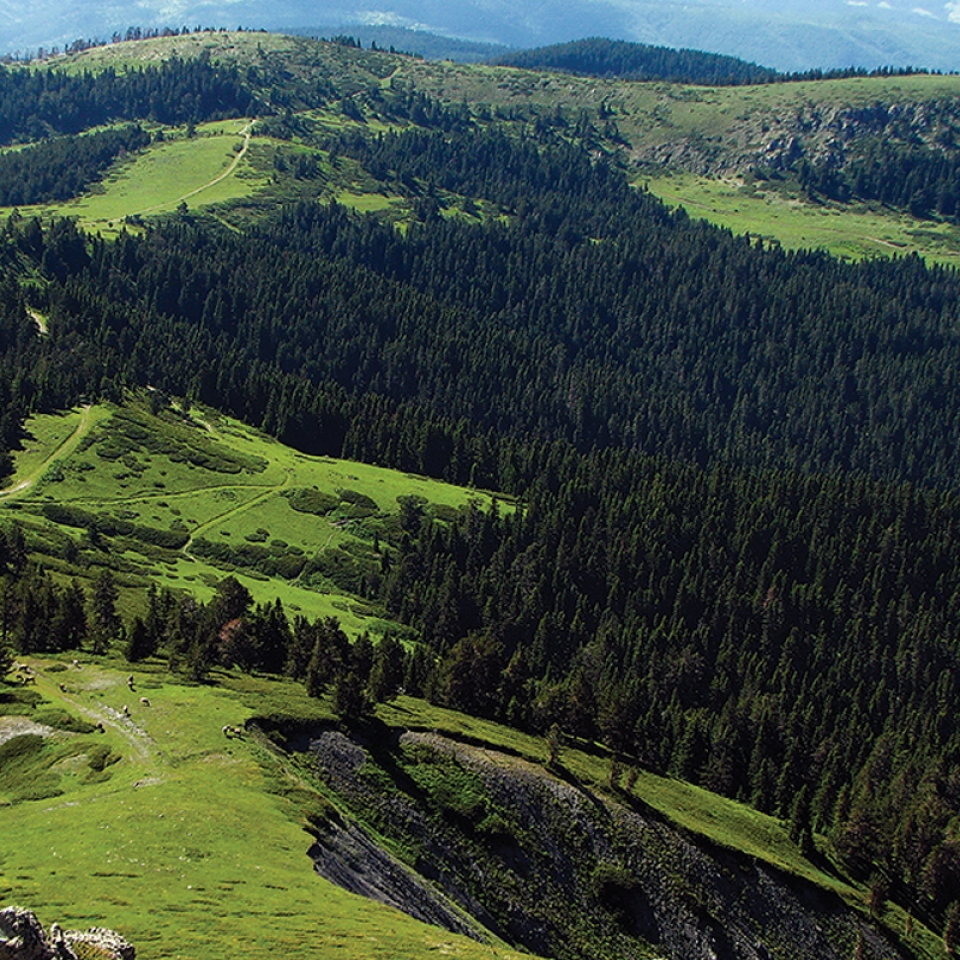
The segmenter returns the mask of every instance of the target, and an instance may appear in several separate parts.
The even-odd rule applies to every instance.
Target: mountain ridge
[[[469,41],[524,48],[568,41],[599,34],[656,45],[714,51],[788,71],[815,69],[926,66],[943,70],[960,69],[955,47],[960,28],[949,3],[942,14],[884,3],[875,8],[825,3],[778,5],[775,10],[761,4],[736,5],[725,2],[676,3],[671,0],[596,0],[572,4],[549,0],[531,8],[503,2],[468,0],[447,4],[395,0],[389,12],[338,6],[323,15],[333,31],[347,33],[372,27],[410,30]],[[86,0],[40,0],[27,11],[8,5],[0,8],[0,52],[66,45],[83,37],[106,39],[131,27],[128,9],[119,4],[94,4]],[[299,0],[267,7],[255,0],[179,5],[172,14],[171,7],[152,0],[139,5],[139,25],[150,28],[198,26],[283,30],[310,29],[317,19],[317,11]]]

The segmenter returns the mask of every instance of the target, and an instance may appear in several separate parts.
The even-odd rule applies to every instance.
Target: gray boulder
[[[135,948],[124,938],[114,931],[95,927],[86,932],[76,931],[64,931],[54,922],[48,935],[33,912],[22,908],[12,906],[0,910],[0,960],[78,960],[78,954],[74,947],[81,943],[85,945],[84,956],[95,954],[105,960],[135,960]]]

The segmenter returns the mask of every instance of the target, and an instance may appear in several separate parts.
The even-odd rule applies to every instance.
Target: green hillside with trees
[[[257,34],[211,34],[108,45],[58,66],[0,74],[0,110],[23,142],[0,156],[0,167],[38,150],[38,175],[106,134],[31,128],[30,98],[75,101],[96,127],[151,137],[114,153],[126,178],[173,143],[189,155],[207,134],[243,138],[206,183],[231,181],[229,198],[191,203],[175,192],[148,212],[116,217],[114,233],[86,233],[56,205],[10,213],[0,229],[0,443],[4,641],[9,656],[114,650],[194,684],[230,672],[287,675],[355,730],[399,692],[560,745],[572,742],[626,767],[692,784],[786,824],[793,874],[835,870],[907,955],[928,955],[927,931],[955,942],[960,884],[959,586],[957,464],[960,290],[955,269],[910,256],[850,262],[713,227],[633,186],[641,164],[667,143],[690,162],[732,163],[729,136],[743,143],[787,104],[818,137],[826,114],[850,137],[834,179],[783,143],[750,176],[818,197],[845,189],[865,202],[910,203],[909,189],[937,196],[920,214],[946,217],[952,164],[928,161],[935,148],[949,158],[957,77],[858,77],[718,89],[562,78],[500,67],[439,66],[396,54]],[[899,199],[867,196],[894,168],[907,177]],[[91,153],[89,173],[108,195],[121,175]],[[860,147],[893,127],[914,146]],[[661,119],[641,142],[642,103]],[[75,429],[51,418],[71,409]]]

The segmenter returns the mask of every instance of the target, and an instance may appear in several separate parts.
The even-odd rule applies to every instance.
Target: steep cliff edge
[[[563,958],[614,957],[698,960],[846,960],[853,955],[889,960],[911,955],[832,892],[787,876],[765,864],[689,836],[650,811],[596,795],[559,770],[551,772],[520,758],[434,734],[376,728],[361,738],[328,727],[297,738],[289,747],[314,758],[316,771],[345,814],[318,825],[311,854],[319,874],[351,890],[391,904],[419,918],[483,940],[491,936],[542,955]]]

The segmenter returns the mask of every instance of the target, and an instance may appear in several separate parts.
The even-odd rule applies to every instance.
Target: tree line
[[[100,179],[113,162],[122,156],[142,149],[151,143],[151,135],[137,125],[45,141],[15,151],[0,153],[0,206],[14,207],[65,200],[78,196]]]
[[[31,246],[59,282],[40,296],[60,335],[84,341],[93,321],[102,331],[97,346],[118,378],[188,392],[308,450],[377,458],[399,423],[416,434],[396,446],[405,466],[450,479],[509,489],[509,471],[484,465],[469,451],[482,437],[565,439],[582,451],[610,446],[708,463],[850,472],[949,488],[958,470],[958,283],[952,270],[926,267],[917,257],[845,265],[820,253],[782,251],[669,213],[651,197],[632,192],[620,173],[569,145],[549,151],[493,133],[445,134],[416,132],[359,146],[347,137],[338,146],[417,203],[426,218],[404,233],[336,206],[294,205],[240,237],[182,218],[136,238],[84,245],[62,227],[23,226],[15,244]],[[503,216],[480,225],[440,214],[440,204],[456,189],[492,202]]]
[[[520,51],[496,58],[491,63],[531,70],[561,71],[579,75],[639,81],[661,81],[699,85],[723,86],[836,79],[872,76],[907,76],[931,71],[910,66],[901,68],[882,66],[870,71],[864,68],[815,69],[785,73],[731,56],[687,49],[677,49],[632,42],[593,37],[549,46]]]
[[[954,146],[946,150],[942,144],[935,148],[886,140],[871,142],[842,164],[801,162],[798,169],[798,182],[810,197],[845,202],[852,200],[875,201],[905,210],[917,218],[941,217],[956,223],[960,214],[960,160]]]
[[[78,134],[93,127],[120,121],[152,121],[173,125],[249,114],[257,109],[258,100],[241,81],[237,69],[213,65],[201,56],[193,60],[172,59],[157,67],[151,66],[119,72],[110,66],[99,73],[68,74],[61,71],[13,69],[0,65],[0,146],[41,140],[48,137]]]
[[[687,49],[679,49],[594,37],[545,47],[519,51],[496,59],[495,64],[533,70],[554,70],[589,76],[641,81],[651,80],[708,85],[738,85],[770,82],[777,77],[777,71],[730,56]]]

